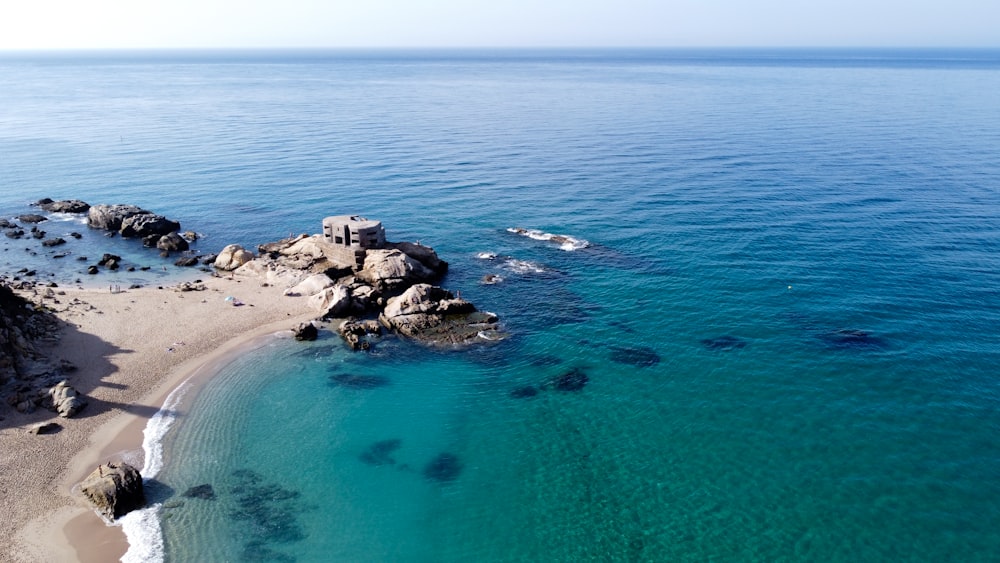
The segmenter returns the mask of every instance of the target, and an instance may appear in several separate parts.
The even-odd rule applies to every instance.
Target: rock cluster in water
[[[322,319],[343,319],[337,330],[351,347],[358,350],[367,349],[383,329],[429,344],[442,346],[461,345],[500,339],[498,318],[494,314],[480,311],[470,302],[435,284],[447,271],[448,264],[439,258],[432,248],[412,242],[386,243],[383,248],[367,250],[362,265],[343,264],[340,252],[320,235],[300,235],[259,246],[257,255],[237,245],[226,246],[214,262],[216,269],[256,277],[265,283],[285,288],[285,295],[306,297]]]

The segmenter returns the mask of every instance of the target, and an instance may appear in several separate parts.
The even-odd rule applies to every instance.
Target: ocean
[[[390,240],[415,240],[434,247],[452,267],[442,284],[502,318],[508,339],[463,350],[434,350],[387,336],[369,353],[352,353],[333,335],[308,344],[275,337],[236,359],[202,386],[185,386],[149,427],[147,483],[154,506],[129,524],[132,560],[199,561],[1000,561],[1000,98],[1000,50],[483,50],[475,51],[284,51],[9,53],[0,55],[0,214],[12,219],[41,197],[139,205],[172,218],[201,235],[195,249],[209,254],[232,242],[251,247],[299,232],[316,233],[324,216],[355,213],[384,222]],[[39,225],[51,234],[82,234],[51,250],[34,239],[0,238],[0,271],[65,284],[158,283],[197,276],[133,242],[105,238],[67,215]],[[140,269],[88,276],[84,269],[105,251]]]

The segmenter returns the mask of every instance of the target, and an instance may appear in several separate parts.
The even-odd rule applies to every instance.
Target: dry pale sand
[[[172,388],[193,375],[204,377],[259,339],[291,328],[318,315],[306,305],[306,298],[283,296],[281,288],[264,286],[256,278],[204,278],[205,290],[180,292],[171,287],[131,289],[118,293],[103,290],[59,288],[66,293],[47,302],[67,324],[59,340],[52,345],[52,353],[79,366],[70,376],[70,383],[89,398],[89,405],[72,419],[60,419],[44,408],[30,415],[13,414],[6,409],[0,427],[0,561],[116,561],[128,547],[119,528],[106,526],[71,488],[101,462],[122,458],[142,467],[142,429]],[[56,434],[37,436],[25,432],[30,425],[51,419],[64,427]],[[235,297],[244,304],[237,307],[225,297]]]

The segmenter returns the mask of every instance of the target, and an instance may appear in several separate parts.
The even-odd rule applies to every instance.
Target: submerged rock
[[[549,385],[556,390],[561,391],[573,392],[582,390],[589,381],[588,375],[581,368],[574,368],[569,371],[552,379]]]
[[[230,490],[235,497],[234,508],[228,515],[234,520],[247,522],[253,531],[254,540],[247,544],[247,552],[260,554],[256,546],[266,543],[286,544],[303,540],[306,536],[305,530],[297,518],[307,507],[298,502],[302,495],[298,491],[285,488],[276,482],[267,482],[261,475],[249,470],[237,470],[232,473],[238,483]],[[253,558],[247,558],[243,560],[256,560]]]
[[[453,454],[445,452],[438,455],[426,465],[423,471],[424,477],[432,481],[443,483],[453,481],[459,476],[463,468],[457,456]]]
[[[510,396],[515,399],[528,398],[536,396],[539,392],[537,388],[533,386],[523,386],[514,389],[510,392]]]
[[[80,484],[80,490],[102,515],[111,520],[118,518],[131,511],[145,506],[145,500],[142,479],[137,469],[124,462],[110,462],[99,466]]]
[[[330,381],[333,386],[338,386],[351,389],[368,390],[390,385],[391,380],[382,376],[343,374],[330,375]]]
[[[724,335],[719,337],[701,340],[701,344],[710,350],[726,351],[744,348],[747,344],[746,341],[736,337],[728,335]]]
[[[618,363],[640,367],[648,367],[658,364],[660,360],[660,356],[652,348],[646,347],[620,347],[616,346],[611,348],[611,360]]]
[[[842,349],[879,349],[884,348],[888,345],[885,340],[866,331],[854,329],[842,329],[822,334],[819,338],[830,347]]]
[[[360,461],[369,465],[379,466],[386,465],[396,465],[396,460],[391,456],[401,445],[401,439],[390,439],[376,442],[363,452],[359,456]]]
[[[215,500],[216,495],[211,484],[202,484],[190,488],[182,494],[184,497],[201,499],[206,500]]]

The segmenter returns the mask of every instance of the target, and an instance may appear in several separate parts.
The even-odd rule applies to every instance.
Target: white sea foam
[[[497,258],[497,254],[490,252],[481,252],[477,254],[477,258],[483,260],[493,260]]]
[[[128,539],[129,547],[127,551],[121,559],[122,563],[141,563],[160,562],[164,561],[164,542],[159,520],[160,503],[138,510],[132,511],[119,519],[123,531]]]
[[[538,240],[553,242],[559,245],[560,249],[566,251],[573,251],[587,247],[591,244],[584,239],[580,239],[567,235],[561,235],[544,232],[536,229],[527,229],[516,227],[510,228],[506,231]]]
[[[180,404],[189,387],[186,380],[169,394],[162,407],[148,422],[144,431],[143,449],[145,453],[145,461],[141,474],[148,479],[156,476],[162,468],[163,464],[162,453],[162,441],[176,418],[175,408]]]
[[[547,268],[539,264],[533,262],[511,258],[506,261],[503,265],[508,269],[519,274],[538,274],[548,272]]]
[[[125,563],[135,563],[162,562],[164,558],[164,541],[159,520],[160,504],[155,504],[146,508],[128,513],[119,520],[130,546],[121,561]],[[185,381],[169,394],[162,407],[148,422],[144,431],[143,447],[145,459],[141,473],[146,480],[156,476],[163,467],[162,441],[177,417],[175,409],[180,404],[190,385]]]
[[[48,219],[53,222],[70,222],[82,225],[87,225],[87,214],[79,214],[59,212],[56,212],[49,214]]]

